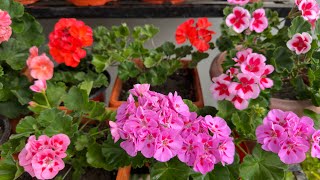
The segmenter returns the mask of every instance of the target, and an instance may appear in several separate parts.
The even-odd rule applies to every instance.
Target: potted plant
[[[271,108],[276,108],[288,111],[290,110],[296,112],[300,117],[303,113],[303,109],[307,108],[319,113],[318,100],[319,83],[316,79],[319,67],[317,59],[318,52],[317,39],[318,30],[317,21],[319,15],[316,1],[296,1],[296,5],[292,9],[286,18],[280,21],[277,13],[269,9],[263,9],[263,3],[247,4],[243,6],[227,7],[224,9],[225,21],[221,26],[222,30],[222,34],[216,43],[220,50],[225,52],[221,54],[213,61],[211,71],[211,77],[219,75],[223,69],[221,67],[222,62],[225,70],[236,63],[232,58],[236,56],[236,52],[250,48],[255,52],[263,54],[266,58],[266,62],[274,66],[274,71],[271,76],[274,85],[271,92]],[[241,1],[229,1],[232,3],[241,5]],[[309,16],[308,12],[314,13],[314,16]],[[242,19],[237,13],[244,14]],[[238,19],[240,23],[233,23]],[[306,41],[297,41],[302,38]],[[280,26],[284,21],[286,25]],[[301,50],[300,46],[304,47]]]
[[[11,119],[20,118],[20,116],[29,113],[27,105],[33,94],[29,91],[29,87],[32,83],[28,81],[27,77],[23,75],[27,66],[26,63],[29,53],[29,48],[33,46],[39,46],[44,42],[44,38],[41,25],[36,21],[34,17],[24,11],[24,7],[19,3],[12,0],[4,0],[0,2],[0,11],[1,17],[0,26],[1,32],[0,41],[0,114]]]
[[[1,146],[1,155],[0,166],[2,170],[2,179],[15,179],[23,174],[24,180],[33,177],[38,179],[67,178],[80,179],[80,177],[89,179],[94,178],[101,179],[101,175],[112,178],[116,176],[116,171],[112,172],[108,164],[103,158],[102,153],[105,153],[105,140],[112,137],[107,137],[108,126],[107,122],[116,114],[111,110],[105,108],[104,103],[100,102],[90,101],[88,95],[91,89],[83,86],[73,87],[67,92],[66,87],[63,83],[53,83],[49,81],[47,86],[43,86],[33,87],[33,89],[38,88],[39,92],[34,95],[29,107],[34,114],[31,116],[27,116],[20,121],[16,129],[16,134],[11,135],[10,140]],[[59,106],[63,101],[64,107]]]
[[[196,24],[192,18],[179,26],[176,33],[177,42],[181,44],[189,40],[196,49],[189,45],[184,45],[177,48],[172,42],[166,42],[157,48],[152,39],[156,35],[159,30],[155,27],[151,25],[137,26],[130,30],[126,24],[115,26],[110,29],[103,27],[99,27],[94,31],[95,41],[96,43],[93,48],[93,62],[98,72],[103,72],[109,65],[118,65],[118,75],[110,99],[109,107],[118,107],[124,102],[128,95],[126,94],[131,87],[138,82],[151,84],[151,89],[157,89],[159,92],[166,93],[180,89],[183,97],[192,100],[198,106],[203,106],[203,100],[199,78],[196,67],[197,63],[208,57],[207,50],[215,48],[210,42],[213,32],[207,29],[212,25],[206,18],[199,18]],[[180,61],[188,55],[191,55],[192,61]],[[145,43],[150,43],[155,48],[146,48]]]

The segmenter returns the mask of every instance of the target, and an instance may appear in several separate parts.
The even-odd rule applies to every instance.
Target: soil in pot
[[[196,97],[194,83],[193,85],[194,79],[191,69],[180,69],[173,74],[174,75],[169,76],[166,82],[162,85],[155,86],[151,86],[151,90],[160,93],[167,95],[169,92],[173,92],[177,91],[180,96],[184,99],[188,99],[192,101],[196,101]],[[137,79],[130,79],[124,83],[121,91],[119,99],[122,101],[126,101],[129,95],[128,91],[133,88],[134,85],[138,83]]]

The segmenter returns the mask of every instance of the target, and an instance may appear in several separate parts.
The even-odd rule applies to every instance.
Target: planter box
[[[194,69],[190,69],[192,73],[193,79],[193,85],[195,89],[195,100],[193,103],[198,107],[203,107],[204,105],[203,97],[200,80],[198,70],[197,72],[197,68],[192,68]],[[119,100],[121,91],[123,86],[123,82],[117,75],[114,86],[112,90],[109,102],[109,107],[114,108],[118,108],[121,104],[125,102],[126,101],[123,101]],[[187,70],[188,61],[182,61],[185,70],[186,68]],[[178,93],[179,95],[179,89],[175,89]]]

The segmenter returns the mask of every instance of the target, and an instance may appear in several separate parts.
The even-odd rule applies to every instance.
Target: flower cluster
[[[207,29],[212,25],[207,18],[199,18],[196,24],[195,23],[194,19],[190,19],[178,26],[177,30],[175,35],[177,43],[180,44],[184,43],[188,39],[192,45],[197,48],[198,51],[203,52],[207,51],[210,47],[209,42],[210,42],[212,38],[212,34],[215,34],[215,32]]]
[[[131,93],[126,103],[122,104],[117,111],[116,122],[110,121],[111,133],[115,142],[121,138],[124,141],[119,144],[130,156],[136,156],[139,150],[147,159],[152,157],[159,161],[164,162],[168,161],[173,157],[178,156],[179,160],[194,168],[194,170],[203,174],[214,170],[214,165],[220,162],[223,164],[232,164],[235,152],[234,140],[230,137],[231,131],[227,124],[222,118],[209,116],[203,117],[199,116],[194,112],[190,112],[188,107],[177,93],[173,94],[165,95],[158,93],[149,90],[150,85],[146,84],[138,84],[129,92]],[[136,107],[133,95],[138,98],[138,106]]]
[[[70,140],[68,136],[64,134],[57,134],[50,138],[45,135],[40,136],[37,141],[36,136],[30,136],[27,143],[18,156],[19,160],[19,165],[23,167],[25,171],[29,173],[32,177],[36,177],[38,179],[51,179],[55,177],[59,171],[63,169],[65,165],[62,159],[67,156],[66,151],[70,143]]]
[[[294,113],[290,111],[285,112],[278,109],[275,109],[270,111],[263,121],[263,124],[259,126],[256,130],[256,134],[258,143],[262,144],[262,149],[276,153],[277,153],[283,163],[290,164],[300,163],[305,160],[306,156],[306,152],[308,152],[312,142],[312,156],[315,157],[320,158],[320,150],[319,146],[320,138],[320,130],[315,131],[314,127],[314,123],[312,119],[308,117],[304,116],[300,118]]]
[[[248,0],[228,0],[228,3],[237,5],[241,5],[242,6],[248,3],[250,1]]]
[[[233,8],[233,12],[226,17],[226,24],[228,27],[232,27],[235,32],[240,33],[241,33],[248,28],[252,31],[259,33],[263,32],[268,26],[268,20],[265,13],[265,10],[261,8],[255,10],[252,14],[252,18],[248,10],[238,6]]]
[[[287,43],[287,47],[292,51],[296,51],[294,52],[298,55],[307,53],[311,48],[312,38],[312,37],[309,33],[305,32],[301,33],[303,34],[298,33],[293,36]]]
[[[46,90],[46,80],[50,80],[53,76],[54,69],[54,65],[52,61],[48,58],[46,54],[44,53],[40,55],[38,53],[38,48],[34,46],[29,49],[30,54],[26,62],[30,76],[34,79],[39,79],[34,82],[34,85],[30,86],[30,89],[35,92],[42,92]]]
[[[51,55],[57,63],[64,63],[68,66],[73,67],[77,67],[79,64],[81,59],[86,56],[86,51],[82,48],[92,45],[93,41],[93,33],[92,29],[83,22],[79,20],[72,18],[62,18],[55,24],[54,31],[50,33],[49,38],[49,47]]]
[[[316,0],[295,0],[295,4],[297,5],[299,10],[301,11],[302,17],[306,20],[310,22],[310,23],[313,27],[315,26],[315,22],[319,19],[320,11],[319,6]]]
[[[8,41],[10,38],[12,34],[12,28],[10,27],[11,23],[12,23],[11,18],[8,12],[6,11],[4,11],[0,10],[0,44],[5,41]]]
[[[222,74],[219,76],[212,79],[213,83],[210,89],[211,89],[214,99],[219,100],[227,100],[232,102],[237,109],[242,110],[248,107],[249,101],[250,99],[254,99],[258,97],[260,93],[260,91],[273,86],[273,81],[266,76],[270,74],[274,71],[274,66],[265,64],[266,58],[261,54],[251,52],[253,50],[249,48],[244,50],[237,52],[236,57],[232,59],[236,62],[235,66],[229,69],[226,74]]]

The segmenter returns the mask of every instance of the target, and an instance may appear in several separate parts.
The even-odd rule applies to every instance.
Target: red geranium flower
[[[93,41],[93,34],[92,29],[83,22],[72,18],[62,18],[55,24],[54,31],[50,33],[49,38],[49,45],[50,53],[54,60],[58,63],[64,63],[68,66],[77,67],[80,62],[80,60],[86,56],[86,51],[82,48],[92,45]]]
[[[188,39],[192,45],[198,49],[198,51],[202,52],[207,51],[210,47],[209,42],[210,42],[212,38],[212,34],[216,33],[207,29],[208,28],[212,25],[208,20],[207,18],[199,18],[196,24],[194,23],[194,19],[190,19],[178,26],[177,30],[176,31],[176,40],[178,44],[182,44],[183,43]]]

